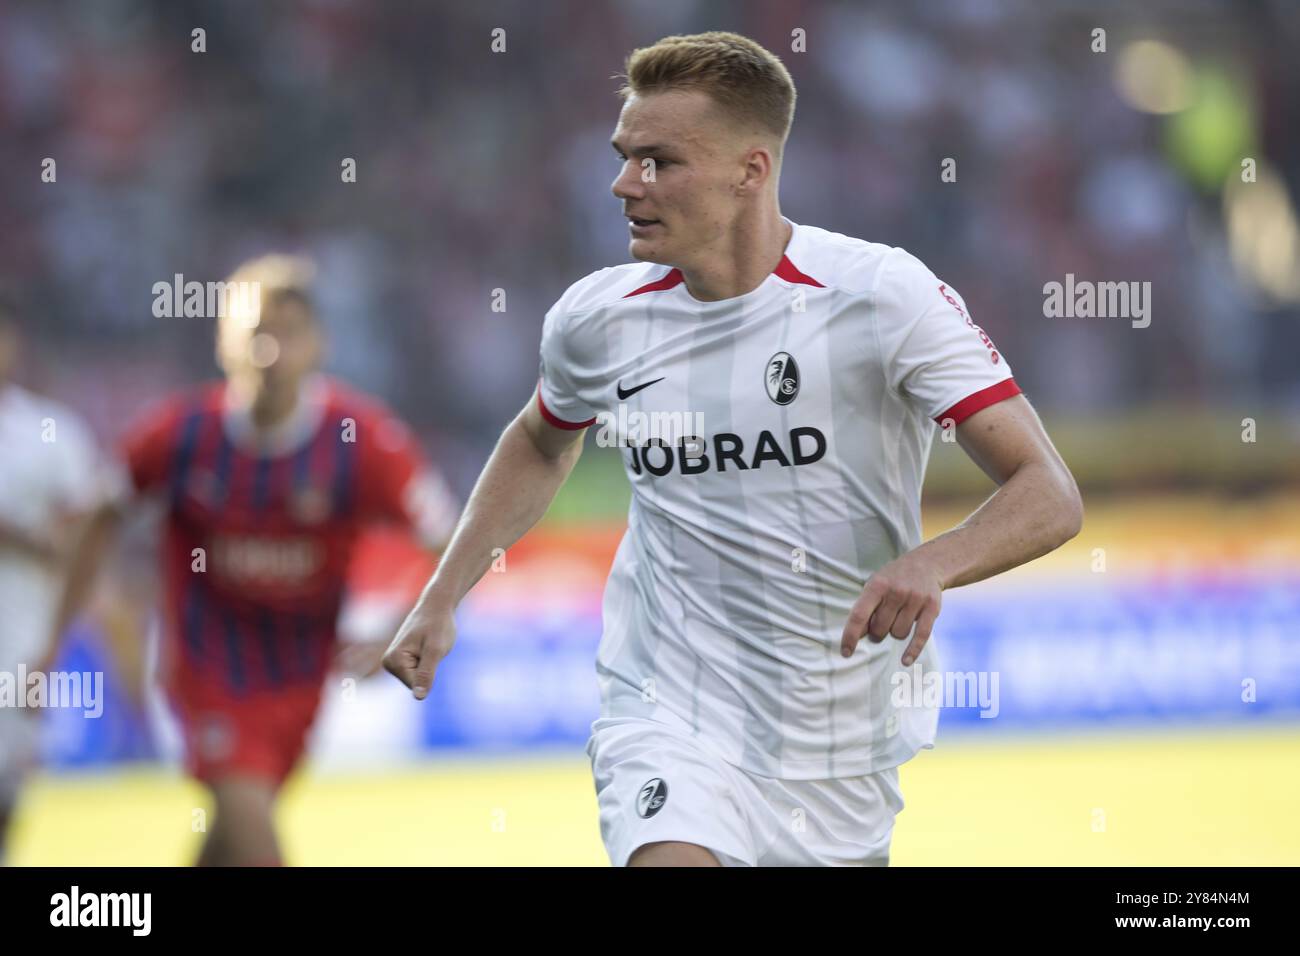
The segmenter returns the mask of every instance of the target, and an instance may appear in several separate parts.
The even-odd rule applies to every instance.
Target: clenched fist
[[[456,635],[453,611],[418,604],[405,619],[383,657],[383,667],[412,690],[416,700],[424,700],[432,685],[436,668],[454,645]]]

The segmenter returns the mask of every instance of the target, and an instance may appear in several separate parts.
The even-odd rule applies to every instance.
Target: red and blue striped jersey
[[[255,433],[244,414],[227,403],[225,386],[219,383],[169,398],[129,431],[123,445],[135,490],[163,497],[166,511],[162,556],[169,679],[178,687],[193,679],[209,686],[217,680],[233,693],[251,692],[322,679],[330,663],[349,562],[360,530],[368,523],[396,522],[413,528],[428,527],[428,494],[416,493],[430,477],[411,432],[376,400],[321,376],[305,389],[291,420],[269,435]]]

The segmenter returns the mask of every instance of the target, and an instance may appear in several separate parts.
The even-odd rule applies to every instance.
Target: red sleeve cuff
[[[975,392],[961,400],[933,419],[942,426],[946,420],[952,420],[953,426],[957,425],[975,413],[989,406],[1021,393],[1021,390],[1013,378],[1008,378],[998,383]]]
[[[594,417],[584,422],[577,423],[564,420],[553,414],[546,406],[542,398],[540,382],[536,393],[538,406],[543,417],[548,423],[555,427],[567,430],[577,430],[589,427],[597,421]]]

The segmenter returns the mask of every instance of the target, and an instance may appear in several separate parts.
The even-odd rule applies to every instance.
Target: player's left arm
[[[900,640],[913,635],[901,662],[910,666],[927,642],[940,609],[942,591],[982,580],[1048,554],[1078,534],[1082,524],[1083,504],[1075,480],[1046,433],[1036,413],[1023,395],[1016,395],[975,412],[955,427],[957,441],[970,458],[1001,487],[961,524],[895,559],[873,574],[847,621],[842,638],[842,654],[849,656],[863,635],[878,643],[891,635]]]
[[[997,491],[959,526],[899,556],[871,575],[841,634],[842,654],[850,656],[863,635],[878,643],[891,635],[900,640],[911,638],[901,657],[905,667],[915,661],[927,641],[940,610],[942,590],[985,579],[1053,551],[1080,531],[1083,510],[1077,486],[1015,381],[1006,358],[973,319],[961,295],[903,249],[891,251],[877,275],[873,335],[888,385],[914,412],[955,430],[960,447],[1000,486]]]
[[[956,440],[966,453],[999,487],[998,491],[956,528],[922,545],[926,558],[940,566],[944,590],[970,584],[1014,568],[1055,550],[1078,534],[1083,521],[1083,503],[1076,482],[1048,436],[1032,406],[1023,395],[1016,395],[973,414],[956,427]]]

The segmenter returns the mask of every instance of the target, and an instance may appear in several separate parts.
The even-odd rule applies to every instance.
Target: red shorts
[[[209,782],[231,772],[266,777],[279,786],[289,774],[304,752],[307,736],[318,712],[322,691],[322,684],[310,683],[241,696],[220,689],[202,688],[190,683],[173,688],[170,694],[184,734],[187,770],[200,781]]]

